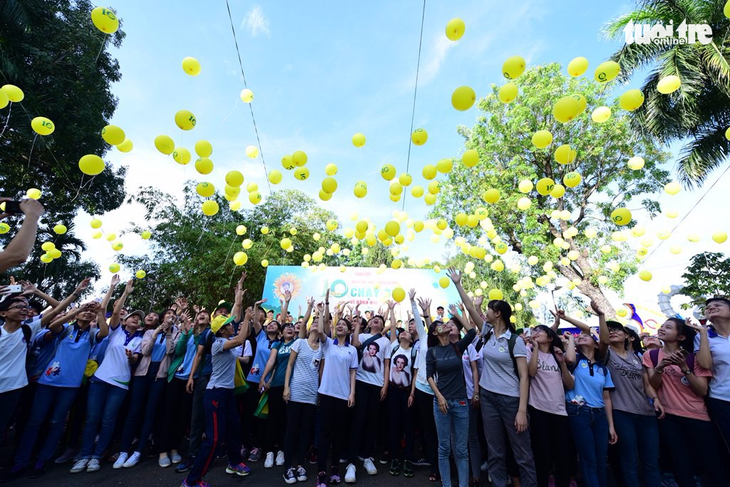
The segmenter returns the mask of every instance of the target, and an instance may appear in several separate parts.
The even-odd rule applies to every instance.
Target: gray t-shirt
[[[212,371],[210,379],[207,385],[207,389],[219,388],[228,389],[234,389],[235,365],[237,358],[236,354],[233,348],[225,349],[223,347],[227,339],[218,336],[213,343],[211,348],[212,360]]]
[[[508,330],[498,338],[494,332],[480,350],[483,358],[483,362],[479,386],[487,391],[512,397],[520,397],[519,379],[509,352],[509,339],[512,333]],[[514,357],[527,357],[526,347],[522,337],[518,337],[515,342],[513,353]],[[494,328],[485,323],[484,329],[485,335]]]
[[[611,374],[615,387],[610,393],[613,409],[639,415],[653,416],[655,413],[645,393],[642,375],[643,370],[642,359],[635,353],[628,351],[625,358],[609,349],[606,362],[607,367]]]
[[[322,358],[322,347],[320,346],[317,350],[313,350],[310,346],[307,339],[299,339],[294,342],[291,347],[291,351],[298,353],[292,370],[290,382],[290,401],[300,403],[313,404],[317,404],[319,381],[319,369]]]

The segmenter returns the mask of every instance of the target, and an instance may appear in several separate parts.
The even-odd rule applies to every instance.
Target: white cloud
[[[260,5],[255,5],[248,13],[242,22],[242,27],[247,29],[252,37],[257,37],[262,34],[270,38],[270,32],[269,23],[264,14]]]
[[[434,79],[440,70],[446,58],[448,51],[458,44],[451,41],[442,34],[441,33],[433,38],[432,52],[428,55],[429,62],[424,66],[420,76],[420,83],[424,84],[429,82]]]

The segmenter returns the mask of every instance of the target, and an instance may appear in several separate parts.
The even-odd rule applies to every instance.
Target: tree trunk
[[[615,310],[600,288],[591,283],[587,276],[581,276],[571,266],[566,266],[558,265],[557,268],[562,275],[570,280],[577,278],[581,279],[581,283],[577,287],[581,292],[599,305],[599,306],[604,312],[607,318],[614,318],[616,315]],[[587,265],[587,262],[583,262],[584,266]],[[583,271],[586,269],[580,269]]]

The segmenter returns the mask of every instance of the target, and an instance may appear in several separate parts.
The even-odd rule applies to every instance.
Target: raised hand
[[[565,359],[564,352],[558,347],[553,347],[553,353],[558,364],[561,365],[564,363]]]
[[[134,289],[134,279],[130,279],[127,283],[125,288],[124,293],[128,295],[132,293]]]
[[[417,302],[419,306],[422,310],[424,314],[428,313],[430,310],[431,304],[432,302],[430,298],[418,298]]]
[[[599,317],[604,315],[605,314],[598,303],[593,300],[592,299],[590,305],[594,313]]]
[[[474,306],[478,308],[480,308],[483,302],[484,298],[483,294],[479,296],[475,296],[475,297],[473,300]]]
[[[396,305],[396,302],[393,300],[389,300],[385,302],[387,305],[389,310],[393,310]]]
[[[459,284],[461,281],[461,274],[456,268],[452,267],[450,267],[446,273],[446,274],[455,284]]]
[[[121,280],[119,275],[118,274],[114,274],[111,279],[110,284],[111,287],[114,287],[118,285],[120,281]]]
[[[81,281],[73,293],[79,295],[83,293],[88,287],[90,283],[91,277],[87,277]]]
[[[450,304],[449,307],[449,312],[450,312],[452,316],[460,316],[459,312],[455,304]]]
[[[411,288],[408,293],[409,299],[412,303],[414,301],[416,296],[416,292],[414,288]]]

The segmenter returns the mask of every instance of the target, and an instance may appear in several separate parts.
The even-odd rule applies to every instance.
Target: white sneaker
[[[272,468],[274,465],[274,453],[269,451],[266,455],[266,457],[264,465],[265,468]]]
[[[70,473],[78,473],[86,470],[89,460],[87,459],[80,459],[74,464],[70,470]]]
[[[351,463],[347,465],[345,477],[345,483],[351,484],[356,482],[356,468],[354,464]]]
[[[367,458],[363,461],[363,465],[367,473],[372,476],[373,475],[377,475],[378,471],[374,464],[373,459],[374,458]]]
[[[123,465],[124,468],[130,468],[135,466],[141,459],[141,452],[135,451]]]
[[[275,463],[278,466],[280,466],[284,465],[285,461],[285,459],[284,452],[280,450],[281,451],[278,451],[276,456]]]
[[[89,472],[95,472],[99,470],[100,468],[100,461],[97,459],[90,459],[88,463],[86,471]]]
[[[307,480],[307,473],[305,469],[301,466],[300,466],[295,470],[297,481],[302,482],[306,482]]]
[[[119,469],[123,467],[128,458],[128,454],[125,452],[120,452],[117,459],[113,465],[114,470],[115,469]]]

